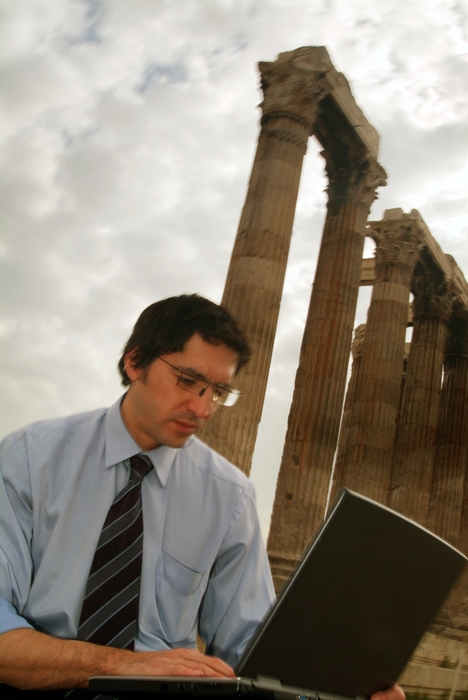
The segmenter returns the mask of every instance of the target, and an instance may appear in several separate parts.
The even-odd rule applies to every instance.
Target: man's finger
[[[380,691],[376,693],[371,696],[371,700],[405,700],[405,694],[401,687],[395,685],[385,691]]]

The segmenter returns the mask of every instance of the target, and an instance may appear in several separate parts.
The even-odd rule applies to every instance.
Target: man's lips
[[[193,422],[175,419],[174,422],[176,426],[179,431],[187,434],[191,434],[197,431],[201,427],[198,422]]]

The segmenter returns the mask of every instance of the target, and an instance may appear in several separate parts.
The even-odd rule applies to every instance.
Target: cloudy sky
[[[256,144],[261,96],[256,63],[275,59],[278,53],[304,46],[326,45],[336,68],[346,74],[358,104],[381,135],[381,162],[390,176],[369,218],[380,219],[385,208],[418,209],[444,251],[453,255],[468,278],[468,51],[467,0],[99,0],[0,0],[1,112],[0,118],[2,219],[0,249],[2,292],[0,299],[1,385],[1,436],[31,421],[109,405],[122,393],[114,364],[139,312],[151,302],[174,293],[195,292],[220,300]],[[318,145],[311,139],[304,167],[271,378],[252,473],[257,489],[263,530],[266,535],[300,343],[312,283],[325,210],[323,164]],[[357,322],[364,322],[366,289],[361,298]]]

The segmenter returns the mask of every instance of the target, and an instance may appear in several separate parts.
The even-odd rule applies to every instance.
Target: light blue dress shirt
[[[144,545],[138,634],[134,649],[146,651],[195,646],[197,631],[207,645],[207,652],[234,665],[256,627],[274,600],[270,571],[259,528],[252,483],[240,471],[193,436],[179,450],[163,446],[147,453],[155,468],[143,481]],[[23,627],[34,627],[59,638],[75,638],[87,578],[101,529],[112,501],[128,481],[130,457],[142,451],[121,422],[120,399],[112,407],[56,420],[35,423],[6,437],[0,445],[0,633]]]

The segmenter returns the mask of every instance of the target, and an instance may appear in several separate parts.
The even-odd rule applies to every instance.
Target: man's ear
[[[125,354],[124,359],[124,367],[127,375],[131,382],[135,381],[139,377],[141,369],[135,367],[135,360],[136,350],[132,349]]]

